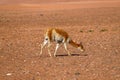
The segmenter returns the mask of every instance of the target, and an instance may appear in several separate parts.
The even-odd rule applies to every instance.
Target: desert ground
[[[75,0],[73,3],[73,0],[67,1],[69,0],[61,0],[63,1],[57,0],[55,1],[53,0],[50,2],[46,0],[41,0],[41,3],[37,0],[30,0],[30,2],[23,0],[19,0],[15,2],[15,0],[9,1],[5,0],[1,0],[0,5],[0,80],[120,80],[120,0]],[[58,48],[57,57],[50,57],[46,48],[43,49],[43,54],[39,57],[40,49],[40,45],[43,41],[45,32],[47,28],[59,28],[65,30],[73,40],[77,43],[82,42],[86,51],[82,52],[68,44],[68,48],[73,56],[68,56],[62,45],[59,49]],[[55,47],[55,43],[53,43],[51,48],[51,52],[54,53]]]

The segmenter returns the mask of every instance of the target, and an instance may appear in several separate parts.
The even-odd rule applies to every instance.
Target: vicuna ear
[[[83,45],[81,41],[80,44],[80,45],[83,50]]]

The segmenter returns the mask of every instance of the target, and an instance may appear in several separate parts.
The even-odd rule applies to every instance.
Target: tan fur
[[[41,44],[41,50],[40,54],[42,54],[42,50],[45,45],[48,44],[48,51],[50,56],[51,56],[50,49],[49,49],[51,45],[51,41],[52,43],[53,41],[57,43],[56,46],[55,53],[54,51],[54,56],[56,56],[57,49],[58,49],[61,43],[63,43],[66,51],[67,51],[68,55],[71,55],[68,49],[67,48],[67,44],[69,44],[76,48],[80,49],[81,51],[85,50],[83,49],[83,45],[82,44],[78,44],[72,41],[68,34],[66,34],[68,33],[61,29],[51,28],[50,28],[51,29],[47,29],[47,30],[44,37],[45,37],[43,44]]]

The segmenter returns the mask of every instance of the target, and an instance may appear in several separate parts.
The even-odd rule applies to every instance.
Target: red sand
[[[17,4],[15,4],[17,2],[10,2],[14,4],[0,5],[0,80],[119,80],[120,78],[120,34],[120,4],[119,0],[113,1],[115,0],[107,1],[109,0],[103,1],[95,0],[93,1],[66,2],[58,3],[59,2],[52,3],[48,3],[30,4],[26,2]],[[69,57],[62,46],[61,46],[57,53],[58,57],[49,57],[47,50],[48,49],[44,49],[42,57],[37,55],[40,51],[40,44],[42,43],[44,34],[44,30],[51,27],[55,27],[63,29],[70,35],[72,39],[78,43],[82,41],[85,48],[85,52],[81,52],[78,50],[68,45],[70,51],[73,55]],[[53,53],[55,48],[55,44],[53,44],[51,48],[51,52]]]

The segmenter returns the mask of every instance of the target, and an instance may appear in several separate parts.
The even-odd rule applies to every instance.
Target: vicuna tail
[[[76,48],[80,47],[79,46],[79,44],[75,43],[75,42],[71,40],[70,39],[69,44]]]

